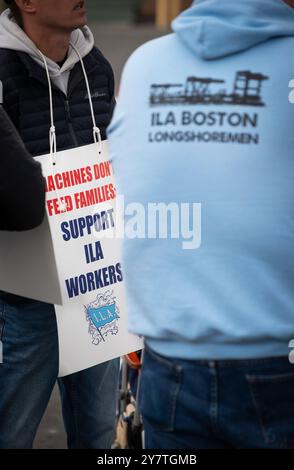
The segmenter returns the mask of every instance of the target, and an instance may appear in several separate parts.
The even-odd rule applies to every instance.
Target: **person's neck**
[[[24,30],[27,35],[34,43],[43,54],[50,59],[57,63],[62,62],[65,58],[67,54],[69,48],[71,33],[62,31],[59,32],[55,30],[35,27],[33,28],[28,28],[24,24]]]

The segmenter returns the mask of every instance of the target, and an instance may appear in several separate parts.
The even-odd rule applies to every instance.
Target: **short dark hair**
[[[9,8],[11,12],[12,16],[20,27],[24,26],[23,25],[23,22],[21,13],[19,8],[17,4],[16,4],[14,0],[4,0],[4,2]]]

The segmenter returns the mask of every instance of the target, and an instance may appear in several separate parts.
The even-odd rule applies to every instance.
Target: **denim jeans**
[[[140,406],[144,422],[146,449],[184,449],[259,448],[294,448],[294,367],[286,357],[249,360],[213,361],[193,361],[162,357],[147,347],[145,353],[142,372]]]
[[[58,369],[58,342],[57,327],[54,309],[52,305],[34,301],[17,305],[10,305],[0,299],[0,339],[3,343],[3,364],[0,364],[0,448],[31,448],[40,422],[48,403],[52,391],[57,379]],[[62,402],[63,416],[68,438],[68,448],[87,448],[91,449],[110,448],[114,438],[119,366],[119,360],[114,360],[58,380]]]

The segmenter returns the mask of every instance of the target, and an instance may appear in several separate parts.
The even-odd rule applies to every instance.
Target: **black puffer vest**
[[[5,109],[18,130],[29,152],[35,156],[49,153],[49,142],[50,112],[48,82],[45,70],[34,61],[30,56],[25,53],[0,48],[0,79],[3,85],[3,100]],[[93,142],[93,128],[86,85],[81,65],[78,62],[70,73],[67,96],[52,84],[53,95],[54,118],[56,130],[58,151],[89,144]],[[102,139],[106,138],[105,132],[112,115],[114,104],[114,78],[111,66],[98,49],[94,48],[83,60],[88,77],[97,125],[101,129]]]

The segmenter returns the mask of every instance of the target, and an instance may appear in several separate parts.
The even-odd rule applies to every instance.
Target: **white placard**
[[[46,203],[50,232],[46,221],[40,229],[27,233],[24,239],[22,234],[14,234],[15,238],[9,249],[13,251],[13,245],[18,244],[18,251],[24,253],[20,271],[23,276],[26,269],[29,281],[21,286],[21,276],[16,286],[12,274],[9,282],[3,282],[7,266],[13,264],[6,259],[4,267],[2,263],[4,254],[0,249],[0,289],[28,297],[61,305],[55,305],[58,327],[60,359],[60,376],[65,376],[142,348],[142,340],[127,331],[126,303],[121,258],[121,240],[115,236],[118,215],[116,211],[116,192],[114,175],[108,159],[108,146],[105,140],[99,156],[99,145],[95,144],[57,153],[55,166],[52,165],[52,157],[48,155],[35,158],[41,163],[47,186]],[[38,254],[43,261],[42,272],[36,270],[38,263],[25,258],[25,253],[33,253],[36,240],[43,252]],[[39,276],[38,288],[30,284]],[[50,289],[46,291],[46,284],[50,278]],[[8,234],[2,234],[8,245]]]

